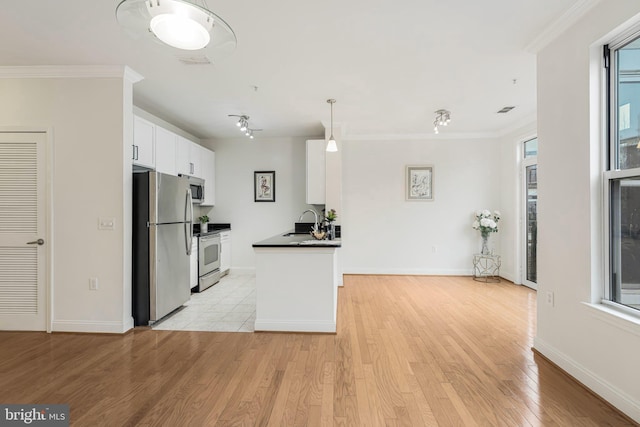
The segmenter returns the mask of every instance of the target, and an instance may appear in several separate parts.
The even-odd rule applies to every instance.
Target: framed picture
[[[275,202],[275,171],[254,171],[254,202]]]
[[[412,166],[407,165],[406,170],[405,183],[406,201],[434,201],[434,189],[433,185],[434,181],[434,169],[433,165]]]

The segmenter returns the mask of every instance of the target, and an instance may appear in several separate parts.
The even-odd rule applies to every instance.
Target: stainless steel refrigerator
[[[187,178],[168,175],[152,171],[134,173],[133,178],[133,283],[132,308],[135,326],[147,325],[161,319],[188,301],[190,297],[190,258],[193,233],[193,208],[189,183]]]

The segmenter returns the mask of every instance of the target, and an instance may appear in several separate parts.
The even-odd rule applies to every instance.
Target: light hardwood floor
[[[465,277],[395,276],[347,276],[339,295],[338,331],[336,335],[192,332],[139,329],[125,335],[59,334],[0,332],[0,403],[65,403],[71,406],[71,424],[75,426],[143,426],[284,425],[402,426],[617,426],[634,425],[531,350],[535,327],[535,292],[509,283],[482,284]]]

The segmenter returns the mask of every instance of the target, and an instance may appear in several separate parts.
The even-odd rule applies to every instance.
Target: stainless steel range
[[[204,234],[199,237],[199,252],[198,257],[199,261],[198,265],[199,277],[198,285],[196,289],[199,292],[203,291],[216,283],[220,280],[220,263],[221,243],[220,234],[216,232],[211,234]]]

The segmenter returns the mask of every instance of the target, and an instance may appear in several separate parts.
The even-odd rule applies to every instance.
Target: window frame
[[[602,184],[603,204],[603,237],[604,284],[602,304],[636,317],[640,317],[640,310],[613,300],[614,296],[612,292],[614,266],[613,246],[612,242],[614,238],[613,233],[615,228],[612,223],[613,194],[612,189],[612,182],[628,178],[640,178],[640,167],[625,169],[619,169],[619,152],[618,131],[619,125],[618,88],[617,51],[632,42],[640,38],[640,27],[636,26],[615,39],[609,44],[603,45],[604,99],[604,147],[605,158],[603,162]]]

